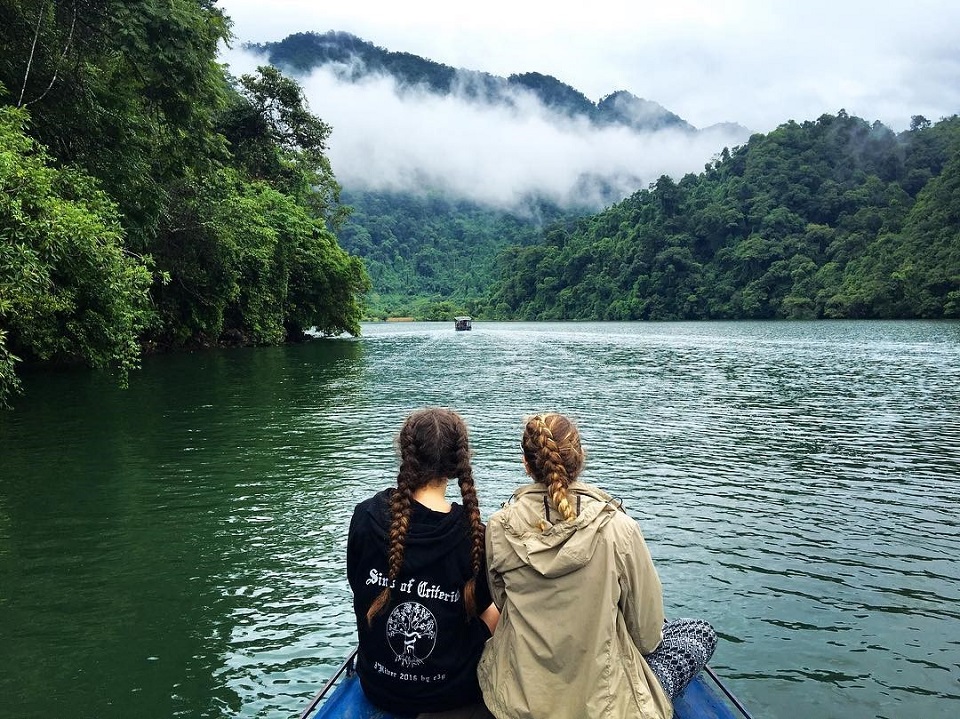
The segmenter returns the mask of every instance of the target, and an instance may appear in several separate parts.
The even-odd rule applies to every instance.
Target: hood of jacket
[[[415,501],[411,501],[410,526],[405,543],[406,548],[416,547],[417,551],[405,551],[405,571],[416,573],[422,571],[424,567],[434,566],[443,557],[451,553],[462,551],[460,543],[464,536],[470,536],[469,523],[462,506],[455,502],[451,504],[451,510],[445,513],[432,510]],[[361,514],[361,523],[387,547],[391,523],[390,498],[394,489],[390,488],[382,491],[357,506]]]
[[[554,578],[576,571],[589,562],[595,553],[599,539],[599,531],[620,509],[619,502],[603,491],[580,482],[572,482],[568,489],[569,501],[579,509],[574,521],[560,521],[560,515],[545,486],[541,484],[533,484],[518,488],[507,505],[490,519],[501,524],[503,531],[496,533],[497,545],[492,553],[494,559],[491,569],[504,573],[522,566],[528,566],[546,578]]]

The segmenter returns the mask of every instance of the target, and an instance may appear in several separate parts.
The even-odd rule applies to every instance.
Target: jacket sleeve
[[[505,585],[502,575],[491,568],[493,561],[493,546],[492,535],[495,530],[493,526],[493,517],[487,525],[485,533],[485,560],[488,584],[491,597],[498,610],[502,610],[505,599]]]
[[[617,551],[618,570],[621,595],[618,605],[625,621],[628,632],[641,654],[649,654],[661,643],[664,614],[661,583],[641,531],[637,523],[625,515],[619,515],[621,529]]]

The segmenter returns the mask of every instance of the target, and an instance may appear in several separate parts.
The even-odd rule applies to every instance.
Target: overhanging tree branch
[[[47,4],[45,1],[41,6],[38,14],[38,18],[29,58],[26,67],[20,95],[18,102],[18,107],[22,106],[23,99],[38,40],[43,17]]]
[[[61,54],[55,65],[53,75],[47,87],[39,96],[24,104],[23,100],[32,63],[38,39],[43,16],[48,3],[44,2],[40,10],[30,55],[25,73],[20,96],[17,107],[26,107],[43,99],[50,91],[58,78],[59,70],[70,48],[77,19],[77,8],[75,3],[73,6],[73,15],[69,32]]]

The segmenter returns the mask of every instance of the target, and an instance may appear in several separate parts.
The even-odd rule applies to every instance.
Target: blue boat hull
[[[371,705],[362,692],[356,673],[351,673],[343,678],[313,716],[317,719],[413,719],[384,712]],[[679,697],[674,701],[675,719],[737,719],[737,714],[707,682],[701,674],[693,680]]]

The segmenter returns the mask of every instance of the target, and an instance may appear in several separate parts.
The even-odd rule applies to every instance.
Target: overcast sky
[[[901,132],[918,113],[933,121],[960,111],[960,0],[916,0],[904,3],[880,0],[600,0],[571,4],[522,0],[486,0],[469,4],[435,0],[351,0],[334,4],[315,0],[220,0],[219,5],[233,21],[236,44],[278,40],[294,32],[344,30],[391,51],[409,52],[448,65],[500,75],[528,72],[550,74],[595,100],[622,89],[659,103],[700,129],[721,122],[736,122],[758,132],[768,132],[789,119],[810,120],[841,109]],[[423,171],[455,186],[492,183],[505,194],[554,180],[556,194],[571,189],[574,175],[595,171],[640,176],[647,183],[663,173],[696,172],[725,145],[721,137],[681,147],[674,137],[629,138],[615,133],[585,133],[583,128],[558,126],[539,114],[510,118],[472,111],[452,100],[400,101],[385,81],[352,88],[342,87],[324,72],[303,81],[313,111],[334,127],[330,154],[339,179],[390,184]],[[251,71],[254,61],[234,51],[223,53],[235,74]]]

